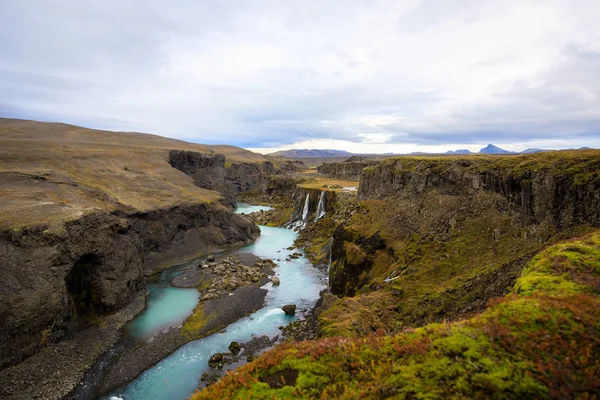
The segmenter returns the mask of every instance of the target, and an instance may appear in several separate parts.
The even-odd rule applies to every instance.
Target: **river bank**
[[[230,342],[246,343],[266,335],[270,342],[280,335],[280,326],[285,326],[298,319],[297,317],[312,308],[319,298],[321,290],[325,287],[325,278],[323,272],[314,267],[303,257],[292,259],[288,257],[298,250],[292,245],[298,233],[281,228],[261,227],[262,234],[254,244],[240,250],[240,252],[249,252],[261,257],[281,260],[273,270],[282,283],[278,286],[267,283],[261,287],[267,291],[264,307],[227,326],[224,330],[186,344],[158,363],[145,371],[126,386],[111,393],[108,397],[115,396],[127,399],[160,399],[187,398],[199,385],[200,379],[204,373],[211,370],[207,362],[212,354],[226,352]],[[296,304],[298,309],[296,316],[285,315],[281,308],[284,304]]]

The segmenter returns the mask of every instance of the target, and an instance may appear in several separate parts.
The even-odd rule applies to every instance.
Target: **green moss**
[[[598,275],[600,275],[600,249],[598,245],[600,239],[597,233],[589,236],[587,240],[561,244],[553,246],[537,255],[524,270],[515,287],[517,293],[529,295],[539,291],[547,293],[564,294],[589,291],[598,283]]]
[[[203,329],[209,321],[209,317],[205,315],[203,303],[199,302],[193,312],[184,322],[182,329],[182,333],[187,339],[191,340],[196,339],[202,336]]]
[[[392,397],[402,399],[529,398],[593,398],[600,389],[600,341],[600,298],[590,290],[560,292],[565,282],[575,282],[581,275],[589,278],[578,285],[589,287],[596,282],[589,279],[600,275],[597,265],[589,259],[600,247],[600,236],[596,233],[581,240],[551,247],[533,260],[515,286],[515,293],[491,303],[490,308],[481,315],[462,322],[433,324],[392,336],[383,336],[383,331],[377,330],[376,335],[360,338],[328,338],[310,342],[290,343],[279,347],[224,378],[221,382],[195,395],[193,399],[232,398],[383,398]],[[286,369],[298,370],[298,379],[292,384],[279,389],[273,388],[259,380]],[[519,291],[533,275],[559,278],[529,291]]]
[[[357,265],[355,266],[361,265],[367,260],[367,256],[365,252],[361,248],[361,247],[353,243],[349,242],[345,242],[344,247],[348,264],[353,265]]]

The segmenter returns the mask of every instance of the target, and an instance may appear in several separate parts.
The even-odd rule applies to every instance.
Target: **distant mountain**
[[[479,153],[482,154],[510,154],[514,152],[512,152],[502,149],[492,144],[488,144],[486,147],[481,149]]]
[[[529,154],[542,152],[546,151],[550,151],[538,148],[529,148],[519,152],[522,154]]]
[[[445,153],[448,154],[454,154],[458,155],[463,154],[473,154],[470,150],[466,149],[459,149],[454,151],[450,150]]]
[[[292,150],[280,151],[268,154],[271,155],[280,156],[288,158],[318,158],[341,157],[349,157],[355,155],[349,152],[340,150],[322,149],[290,149]]]

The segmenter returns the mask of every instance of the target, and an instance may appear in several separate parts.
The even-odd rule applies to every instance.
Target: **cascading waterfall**
[[[310,193],[307,193],[302,215],[302,221],[307,222],[308,215],[309,211],[310,195]]]
[[[322,191],[315,216],[315,222],[317,221],[325,215],[325,195],[326,191]]]

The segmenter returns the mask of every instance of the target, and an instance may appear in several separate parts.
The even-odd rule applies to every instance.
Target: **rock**
[[[220,353],[214,353],[210,358],[208,362],[208,365],[213,368],[219,368],[223,366],[223,355]]]
[[[220,296],[216,293],[208,293],[201,298],[202,301],[215,299],[219,297]]]
[[[273,277],[271,280],[272,284],[275,286],[281,285],[280,284],[280,279],[277,277]]]
[[[403,295],[404,291],[403,289],[393,289],[391,292],[392,295],[398,297]]]
[[[294,304],[290,304],[282,307],[282,309],[285,313],[287,315],[294,315],[296,310],[296,305]]]
[[[234,355],[236,355],[240,352],[241,348],[240,344],[238,342],[232,341],[228,347],[228,348],[231,352]]]
[[[207,257],[207,261],[209,262],[213,262],[215,261],[215,257],[214,255],[210,255]]]

